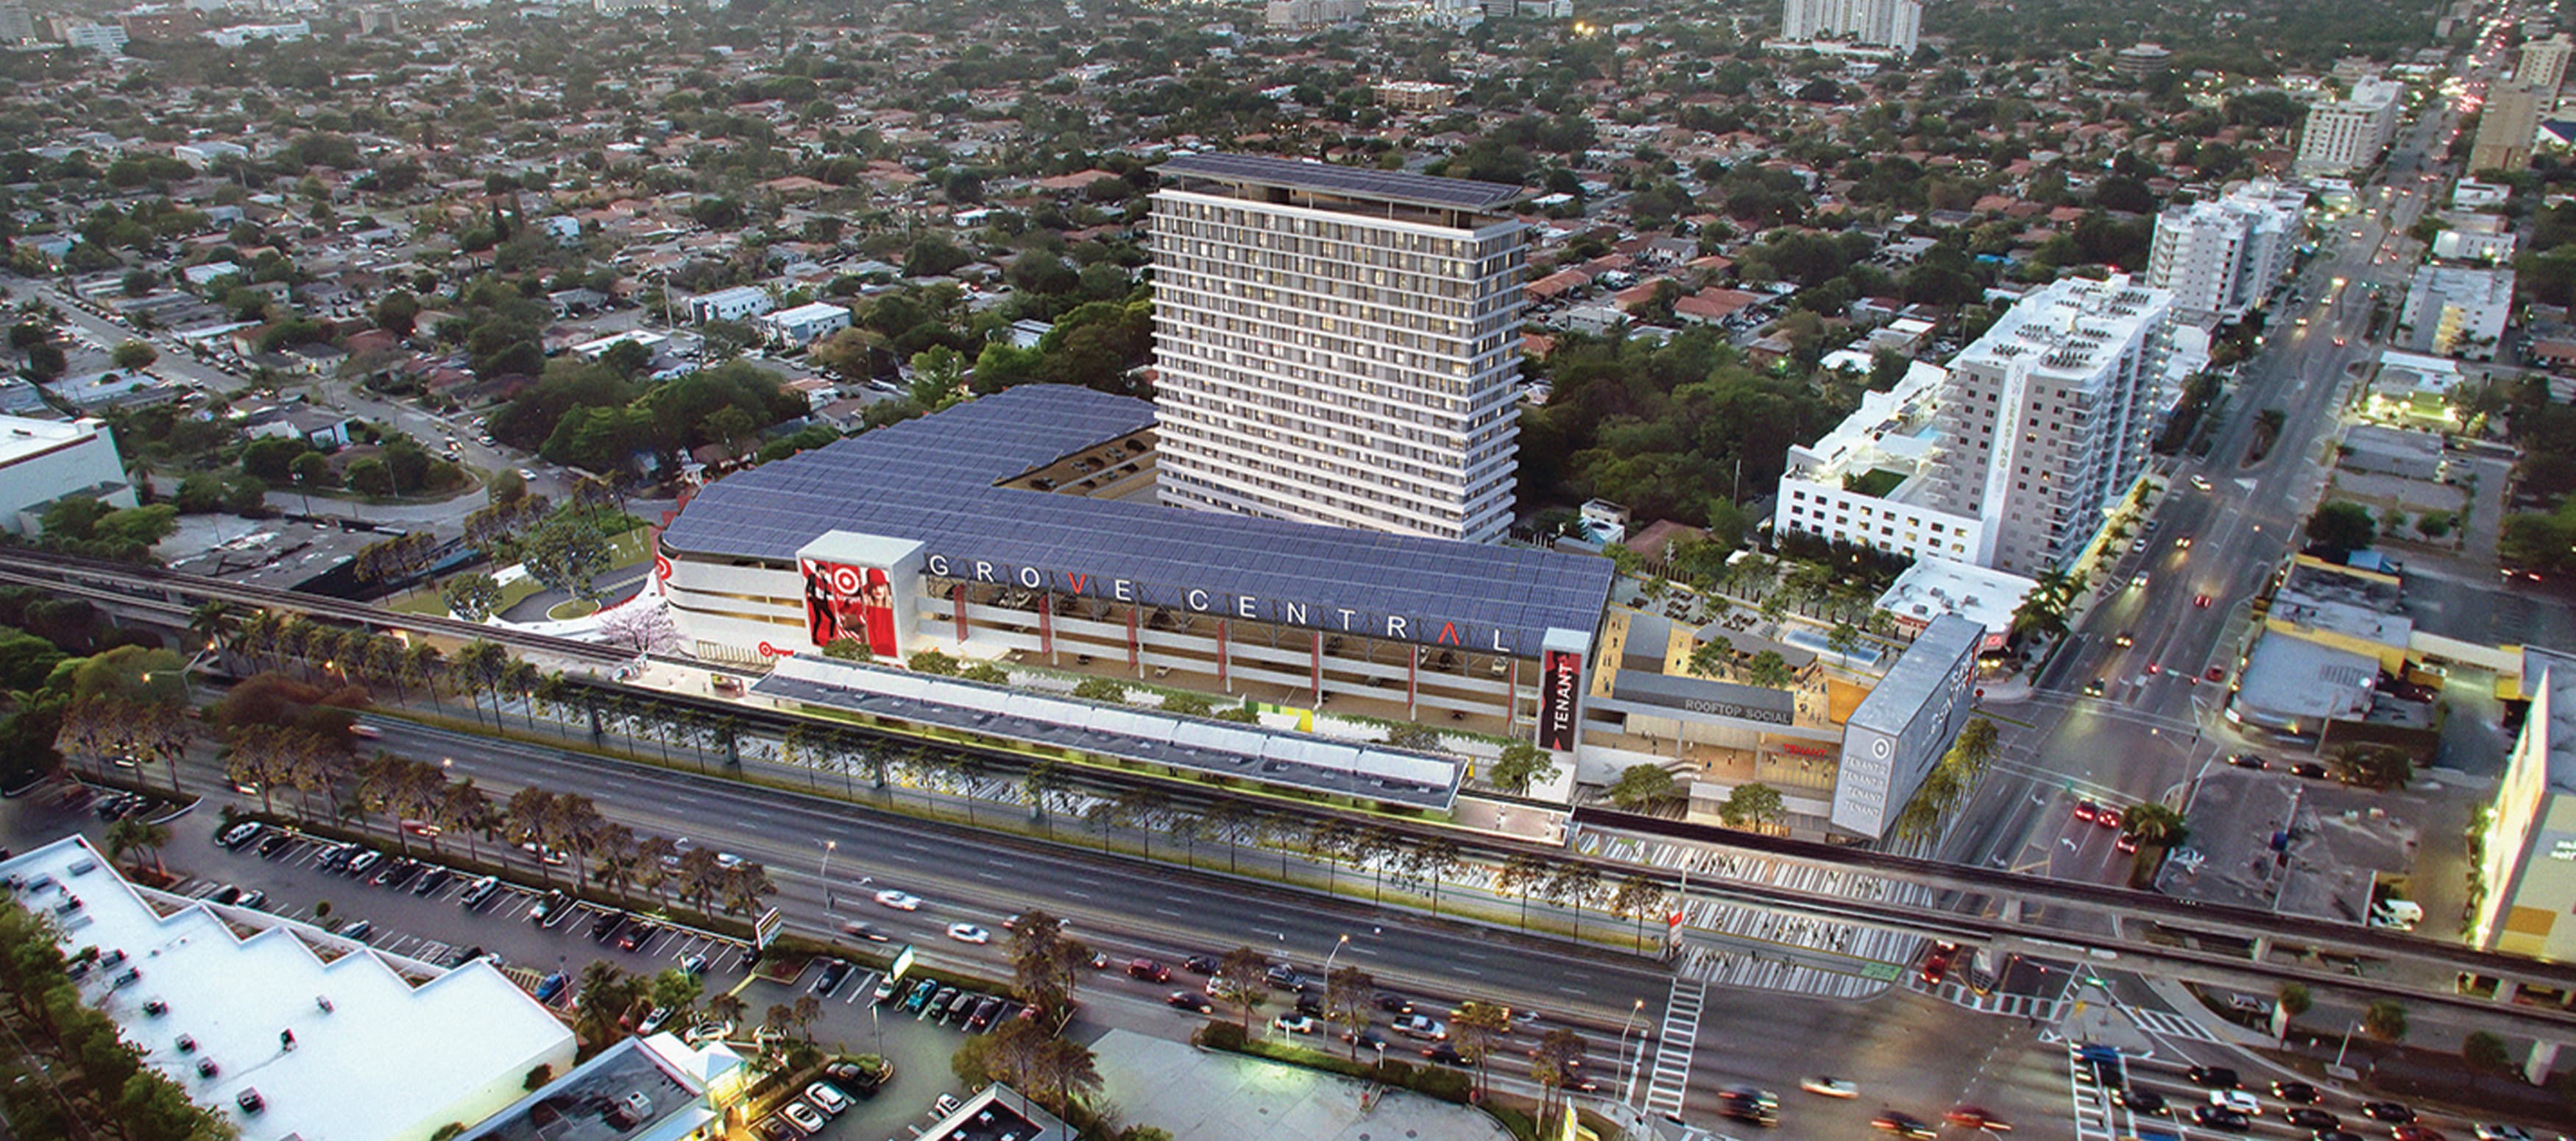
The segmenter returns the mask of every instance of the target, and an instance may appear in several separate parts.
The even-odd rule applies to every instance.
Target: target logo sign
[[[839,564],[827,564],[829,588],[834,595],[842,597],[857,597],[865,588],[865,579],[858,568]]]

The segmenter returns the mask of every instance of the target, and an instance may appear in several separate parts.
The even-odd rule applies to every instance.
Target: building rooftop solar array
[[[1356,530],[993,486],[1056,459],[1153,425],[1150,403],[1072,386],[1030,384],[734,475],[701,491],[662,538],[677,553],[789,563],[799,549],[828,530],[917,538],[950,576],[1019,584],[1030,568],[1053,590],[1111,598],[1121,582],[1144,604],[1489,652],[1536,656],[1548,628],[1588,631],[1597,627],[1615,573],[1608,559]]]
[[[1524,188],[1514,185],[1438,177],[1247,154],[1204,153],[1173,158],[1157,169],[1165,175],[1186,175],[1222,181],[1380,199],[1409,204],[1469,210],[1492,210],[1523,195]]]

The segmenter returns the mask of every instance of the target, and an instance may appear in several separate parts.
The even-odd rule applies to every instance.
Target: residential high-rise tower
[[[1506,533],[1514,494],[1517,384],[1528,228],[1502,208],[1523,193],[1519,187],[1247,155],[1199,154],[1166,162],[1151,214],[1160,499],[1169,505],[1486,542]]]
[[[2176,316],[2235,321],[2257,306],[2290,266],[2300,230],[2304,195],[2266,179],[2234,186],[2220,199],[2167,207],[2158,217],[2144,284],[2172,293]]]
[[[2067,277],[2025,296],[1952,361],[1935,420],[1938,433],[1928,505],[1952,515],[1981,519],[1980,553],[1966,561],[2022,575],[2065,569],[2101,529],[2105,508],[2115,505],[2142,471],[2160,406],[2171,296],[2116,275],[2103,281]]]
[[[1917,48],[1922,10],[1921,0],[1783,0],[1783,38],[1791,40],[1839,39],[1911,53]]]

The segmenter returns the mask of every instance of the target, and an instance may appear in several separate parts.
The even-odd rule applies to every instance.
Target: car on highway
[[[1752,1087],[1733,1087],[1721,1092],[1718,1110],[1721,1115],[1731,1120],[1765,1126],[1777,1125],[1780,1117],[1778,1096],[1773,1092]]]
[[[2120,809],[2104,805],[2096,814],[2094,821],[2098,826],[2109,829],[2118,829],[2123,821],[2123,815]]]
[[[874,942],[889,942],[889,935],[875,925],[866,921],[850,920],[843,923],[840,928],[844,934]]]
[[[2193,541],[2191,536],[2181,536],[2176,539],[2174,543],[2175,548],[2179,550],[2186,550],[2190,548]]]
[[[2084,688],[2085,695],[2092,697],[2103,697],[2107,689],[2107,680],[2098,677],[2087,682]]]
[[[2204,475],[2195,474],[2189,478],[2192,486],[2197,489],[2205,492],[2211,490],[2213,485]]]
[[[2337,347],[2342,347],[2346,345],[2346,336],[2338,335],[2333,338],[2333,344]]]
[[[2185,1077],[2191,1084],[2211,1089],[2238,1089],[2241,1084],[2239,1075],[2232,1068],[2201,1065],[2195,1065],[2188,1068]]]
[[[2132,647],[2135,643],[2133,632],[2123,630],[2116,635],[2114,639],[2115,645],[2122,648]]]
[[[2075,819],[2088,822],[2094,820],[2100,808],[2090,799],[2077,800],[2072,809],[2072,814]]]
[[[874,897],[877,903],[892,909],[910,912],[919,910],[923,903],[919,898],[899,890],[888,889],[876,893]]]
[[[980,945],[990,943],[992,936],[988,929],[969,923],[957,923],[949,926],[946,930],[948,937],[954,940],[966,943]]]
[[[2507,1124],[2491,1123],[2481,1123],[2474,1126],[2474,1132],[2479,1141],[2533,1141],[2532,1135],[2527,1131],[2519,1127]]]
[[[2223,682],[2225,677],[2224,666],[2211,666],[2204,673],[2205,680],[2214,683]]]
[[[1165,1000],[1168,1005],[1178,1008],[1203,1014],[1213,1013],[1214,1003],[1205,996],[1197,992],[1188,990],[1178,990],[1170,993]]]
[[[1449,1035],[1448,1025],[1425,1014],[1411,1014],[1398,1017],[1389,1026],[1396,1033],[1410,1038],[1433,1041],[1446,1040]]]
[[[2295,1105],[2285,1110],[2284,1119],[2291,1125],[2314,1132],[2322,1132],[2339,1128],[2341,1123],[2338,1115],[2306,1105]]]
[[[1183,968],[1192,973],[1209,976],[1216,975],[1220,965],[1215,956],[1197,955],[1184,959]]]
[[[1852,1099],[1858,1096],[1857,1084],[1850,1080],[1828,1075],[1817,1075],[1801,1078],[1800,1087],[1803,1091],[1816,1095],[1841,1099]]]
[[[2135,835],[2124,831],[2115,838],[2114,845],[2116,851],[2126,854],[2134,854],[2138,849],[2138,842]]]
[[[2197,608],[2205,609],[2210,607],[2214,601],[2211,595],[2205,593],[2195,594],[2193,606]]]
[[[2206,1128],[2242,1133],[2251,1130],[2251,1120],[2247,1115],[2225,1107],[2212,1105],[2201,1105],[2194,1108],[2192,1118],[2194,1123]]]
[[[2118,1100],[2122,1106],[2136,1113],[2160,1115],[2166,1111],[2166,1099],[2158,1092],[2141,1087],[2133,1086],[2122,1092]]]
[[[2270,767],[2267,759],[2251,753],[2239,753],[2228,756],[2227,763],[2236,767],[2258,770],[2266,770]]]
[[[1398,1014],[1411,1014],[1415,1012],[1415,1006],[1412,1001],[1392,992],[1381,992],[1374,993],[1373,1004],[1380,1011]]]
[[[1464,1055],[1451,1043],[1443,1041],[1435,1044],[1421,1051],[1422,1056],[1432,1062],[1445,1065],[1463,1067],[1470,1064]]]
[[[1959,950],[1958,944],[1935,941],[1927,951],[1920,968],[1920,978],[1925,986],[1938,987],[1946,976]]]
[[[1274,1018],[1271,1023],[1272,1029],[1294,1034],[1312,1035],[1320,1032],[1321,1027],[1315,1018],[1300,1014],[1284,1014]]]
[[[2446,1141],[2445,1135],[2438,1130],[2431,1127],[2418,1124],[2406,1124],[2393,1127],[2392,1132],[2393,1141]]]
[[[1173,973],[1168,966],[1154,959],[1140,957],[1130,961],[1126,967],[1127,974],[1132,977],[1155,983],[1169,982]]]
[[[2225,1108],[2249,1116],[2257,1116],[2262,1112],[2260,1104],[2252,1094],[2236,1089],[2212,1089],[2208,1096],[2209,1104]]]
[[[1937,1136],[1937,1130],[1928,1123],[1903,1112],[1890,1109],[1882,1111],[1872,1119],[1873,1128],[1910,1141],[1930,1141]]]
[[[1265,973],[1265,978],[1269,985],[1275,989],[1292,992],[1305,990],[1304,980],[1294,968],[1283,964],[1273,964]]]
[[[1982,1129],[1998,1133],[2011,1131],[2012,1127],[2009,1122],[2000,1118],[1985,1108],[1971,1104],[1956,1105],[1945,1114],[1944,1119],[1947,1123],[1974,1129]]]

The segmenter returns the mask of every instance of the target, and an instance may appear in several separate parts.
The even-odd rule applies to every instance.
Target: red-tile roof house
[[[1591,275],[1578,268],[1561,270],[1541,278],[1525,286],[1525,298],[1533,302],[1552,300],[1589,285],[1592,279]]]
[[[1705,323],[1718,323],[1761,300],[1758,295],[1740,290],[1711,288],[1677,299],[1673,309],[1677,318]]]

